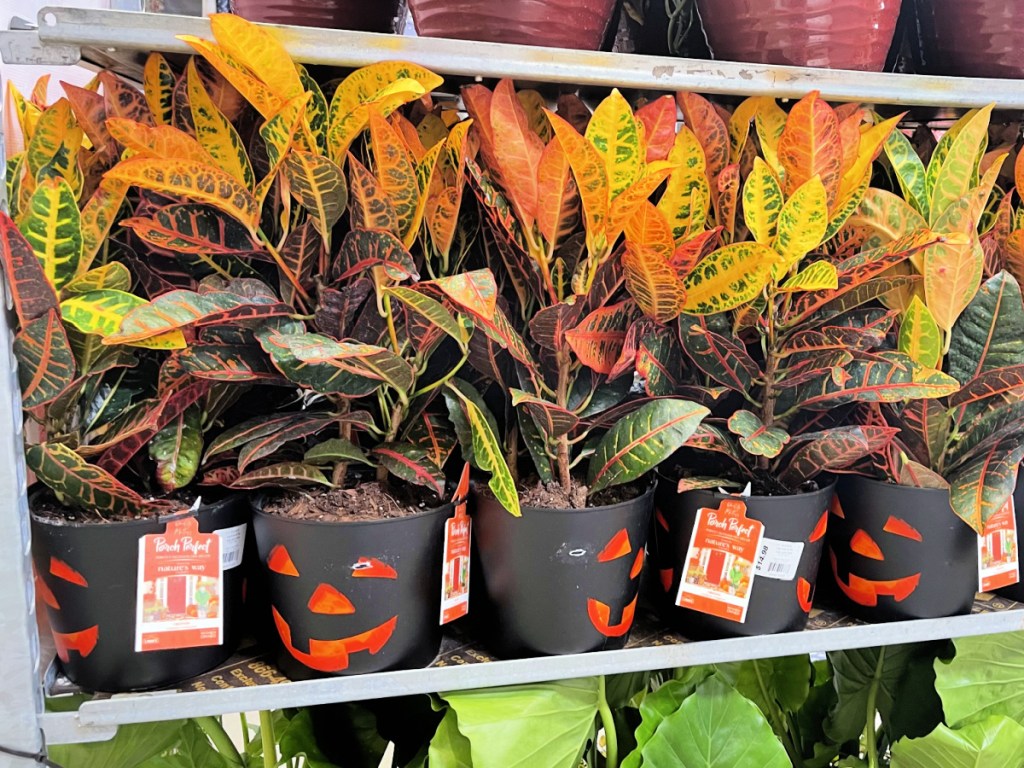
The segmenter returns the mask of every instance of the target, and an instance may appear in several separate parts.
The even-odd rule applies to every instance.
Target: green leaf
[[[458,717],[458,729],[470,742],[473,768],[577,768],[579,756],[586,741],[592,737],[598,704],[598,678],[591,677],[549,683],[524,685],[442,694]]]
[[[919,213],[927,215],[929,211],[928,198],[925,181],[925,167],[910,141],[900,130],[893,130],[889,135],[884,145],[884,150],[896,175],[905,200]]]
[[[137,768],[153,758],[181,743],[183,720],[152,723],[121,725],[112,739],[102,742],[68,745],[50,745],[47,749],[49,758],[61,765],[79,768]]]
[[[981,721],[993,716],[1004,715],[1024,725],[1024,632],[1006,633],[954,639],[956,655],[950,662],[935,664],[936,678],[936,689],[941,699],[947,723],[956,728]]]
[[[28,207],[19,224],[19,228],[42,265],[46,276],[52,286],[58,290],[75,277],[82,254],[83,244],[80,215],[75,193],[63,178],[42,180],[32,195]]]
[[[826,733],[834,742],[841,743],[855,739],[863,732],[868,719],[867,706],[869,699],[874,694],[875,707],[886,724],[896,704],[896,693],[899,682],[916,650],[913,645],[894,645],[881,648],[856,649],[829,653],[828,658],[832,666],[838,699],[825,726]]]
[[[426,487],[434,491],[440,498],[444,499],[446,478],[443,472],[428,456],[425,450],[412,445],[399,443],[384,443],[374,448],[373,452],[383,466],[392,474],[410,483]]]
[[[147,505],[143,498],[101,468],[88,463],[67,446],[55,443],[43,443],[27,447],[25,451],[26,464],[36,477],[57,493],[62,500],[91,511],[113,515],[134,516],[145,513]]]
[[[230,488],[241,489],[253,489],[263,487],[279,488],[317,484],[330,487],[332,484],[319,468],[305,464],[294,462],[281,462],[254,470],[240,476],[231,484]]]
[[[742,242],[729,245],[713,252],[699,263],[687,276],[685,281],[686,297],[682,311],[692,314],[704,315],[720,313],[744,304],[759,295],[770,277],[779,257],[771,248],[757,243]]]
[[[779,288],[779,292],[788,293],[799,291],[833,290],[838,288],[838,276],[835,265],[829,262],[821,260],[814,262],[796,274],[785,280]]]
[[[334,768],[334,764],[324,755],[317,743],[310,709],[306,708],[301,710],[289,720],[283,730],[275,728],[280,750],[281,763],[286,765],[300,757],[307,768]],[[372,745],[380,750],[379,759],[387,745],[374,730],[377,744]],[[347,707],[355,707],[351,704]]]
[[[572,431],[579,424],[579,418],[572,412],[517,388],[510,388],[511,402],[514,407],[521,407],[529,413],[544,436],[549,439],[559,437]]]
[[[430,741],[428,755],[428,765],[444,768],[472,768],[471,747],[469,740],[459,731],[456,711],[452,708],[448,708],[436,732]]]
[[[331,338],[318,334],[300,333],[281,333],[271,328],[262,328],[256,334],[262,348],[269,355],[275,366],[290,381],[324,394],[335,394],[345,397],[357,397],[370,394],[379,388],[384,382],[378,377],[371,377],[362,369],[350,364],[349,356],[342,345]],[[312,356],[312,349],[319,344],[325,345],[334,353],[317,358]],[[304,359],[296,352],[296,345],[302,349]],[[348,344],[348,348],[365,346]]]
[[[977,293],[957,320],[952,331],[949,355],[949,374],[963,384],[991,369],[1018,364],[1024,360],[1024,306],[1019,285],[1014,277],[1006,272],[1000,272],[983,283]]]
[[[316,434],[331,425],[337,418],[332,414],[324,413],[305,414],[303,418],[297,418],[290,423],[282,426],[270,433],[251,439],[242,446],[238,453],[238,470],[243,473],[249,465],[256,461],[273,455],[279,448],[292,441],[301,440]]]
[[[773,708],[781,707],[783,711],[795,713],[802,707],[810,692],[812,672],[812,665],[807,655],[765,659],[748,660],[741,665],[736,684],[736,690],[755,703],[766,717]]]
[[[205,732],[193,721],[189,720],[182,724],[179,741],[172,752],[147,760],[141,768],[233,768],[229,758],[215,750]]]
[[[299,203],[313,218],[316,223],[317,229],[329,247],[331,230],[340,218],[347,204],[348,190],[342,170],[330,160],[318,154],[293,149],[284,159],[284,175],[289,183],[291,193]]]
[[[740,437],[739,441],[742,448],[752,455],[773,458],[779,455],[790,440],[790,436],[785,430],[778,427],[766,427],[757,415],[747,410],[738,410],[729,417],[727,424],[730,431]]]
[[[521,513],[515,482],[507,465],[497,436],[498,432],[493,418],[479,400],[466,393],[468,386],[457,378],[447,383],[445,393],[448,408],[465,451],[466,442],[462,441],[468,439],[471,446],[474,465],[483,471],[490,473],[489,487],[499,502],[514,516],[519,517]],[[461,412],[461,419],[456,420],[453,412]],[[457,400],[450,399],[449,392],[453,394]]]
[[[950,485],[950,501],[955,513],[981,535],[987,520],[1003,506],[1014,491],[1018,468],[1024,456],[1024,442],[1015,434],[991,446],[971,461],[957,469],[954,475],[948,478]]]
[[[186,486],[194,477],[198,469],[203,443],[202,420],[202,408],[193,404],[169,424],[157,432],[149,442],[149,455],[156,463],[156,477],[161,487],[168,493]]]
[[[778,219],[783,206],[783,196],[781,188],[770,168],[760,157],[755,157],[753,168],[745,181],[742,192],[744,221],[757,242],[767,246],[771,244],[775,236]]]
[[[303,459],[304,463],[311,464],[357,461],[372,466],[371,462],[361,448],[356,445],[349,440],[342,438],[332,438],[323,441],[308,450],[305,454]]]
[[[332,272],[332,280],[338,281],[367,272],[373,267],[382,267],[387,276],[393,280],[418,279],[419,275],[415,264],[411,255],[399,239],[389,232],[379,230],[355,229],[346,234]]]
[[[903,315],[898,338],[898,349],[920,365],[929,368],[939,368],[942,358],[942,337],[934,318],[928,308],[917,295],[914,295],[909,306]]]
[[[604,488],[637,479],[673,454],[696,430],[702,420],[711,412],[703,406],[681,399],[663,399],[648,403],[619,420],[600,441],[590,462],[588,476],[591,494]]]
[[[774,768],[788,768],[791,764],[784,749],[755,705],[714,675],[701,684],[694,693],[683,701],[678,710],[664,719],[650,740],[641,749],[644,768]]]
[[[752,359],[738,338],[712,332],[704,319],[681,316],[679,320],[680,334],[682,345],[693,362],[701,371],[716,381],[733,390],[743,392],[750,392],[754,380],[762,375],[757,363]]]
[[[917,739],[901,740],[893,745],[891,768],[933,768],[938,765],[947,768],[1018,768],[1024,753],[1024,727],[1007,717],[990,717],[983,721],[953,730],[940,723],[928,736]]]
[[[949,147],[948,153],[943,159],[938,151],[933,155],[932,164],[941,159],[941,164],[933,175],[931,163],[926,176],[934,178],[934,183],[930,189],[931,201],[928,218],[930,222],[935,222],[948,207],[964,196],[975,182],[979,164],[987,138],[988,127],[993,105],[988,105],[969,117],[956,134]]]
[[[52,401],[65,391],[74,382],[76,370],[75,361],[70,342],[56,310],[51,309],[48,313],[28,322],[14,337],[13,350],[18,363],[18,377],[24,409],[32,409]]]
[[[399,286],[386,289],[386,295],[390,295],[397,299],[411,311],[421,316],[451,337],[464,349],[470,335],[467,331],[444,305],[421,292],[413,289]]]
[[[68,296],[106,289],[126,291],[130,290],[132,277],[127,268],[119,262],[111,262],[90,270],[68,282],[62,289],[62,296]]]

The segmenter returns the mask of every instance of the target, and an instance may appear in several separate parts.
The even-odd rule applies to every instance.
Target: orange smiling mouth
[[[272,608],[273,618],[281,639],[285,647],[294,658],[312,669],[323,672],[338,672],[349,668],[349,654],[361,651],[368,651],[372,654],[379,652],[389,641],[397,624],[397,615],[387,621],[360,634],[333,640],[325,640],[309,639],[309,653],[302,652],[293,645],[290,625],[279,613],[276,608]]]

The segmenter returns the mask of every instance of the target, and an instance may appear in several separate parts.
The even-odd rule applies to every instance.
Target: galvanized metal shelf
[[[292,707],[453,690],[531,683],[593,675],[664,669],[687,666],[997,633],[1024,629],[1024,605],[986,594],[978,598],[972,615],[871,625],[861,624],[837,612],[814,610],[805,631],[768,636],[691,642],[661,627],[648,616],[640,617],[629,646],[624,650],[497,661],[473,641],[448,636],[437,660],[429,668],[294,682],[263,683],[276,672],[269,658],[250,656],[233,660],[175,691],[119,695],[85,702],[76,713],[46,713],[40,718],[48,743],[101,740],[112,736],[115,725],[261,709]]]
[[[666,91],[686,90],[723,95],[763,95],[796,99],[817,88],[825,99],[887,105],[971,108],[995,102],[1000,109],[1024,109],[1024,82],[1004,79],[979,79],[861,72],[584,51],[269,25],[295,59],[309,64],[355,67],[386,59],[408,59],[443,74],[474,78],[511,77],[521,81]],[[138,78],[144,54],[154,50],[170,53],[188,53],[191,49],[175,35],[211,36],[208,19],[127,12],[49,7],[40,11],[38,32],[6,32],[0,39],[6,57],[30,59],[43,53],[63,61],[77,52],[83,59]]]

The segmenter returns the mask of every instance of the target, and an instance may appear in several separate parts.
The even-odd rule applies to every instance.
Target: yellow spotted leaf
[[[773,247],[781,257],[774,277],[781,277],[799,263],[809,252],[820,244],[828,225],[828,215],[825,189],[820,179],[816,176],[810,179],[797,189],[783,207],[779,215],[776,240]]]
[[[390,200],[384,193],[376,177],[350,154],[347,161],[351,199],[350,214],[353,229],[383,230],[397,235],[398,229],[398,219]]]
[[[130,290],[132,279],[131,275],[126,266],[118,262],[111,262],[90,270],[73,279],[62,288],[62,295],[67,296],[82,294],[104,289],[126,291]]]
[[[610,95],[601,101],[595,110],[587,126],[585,137],[594,147],[604,162],[609,183],[610,199],[614,200],[638,179],[645,161],[645,150],[641,142],[637,123],[628,103],[617,89],[613,89]]]
[[[188,44],[208,61],[213,68],[239,92],[264,118],[269,119],[279,112],[286,99],[274,93],[270,87],[254,76],[242,62],[215,43],[188,35],[179,35],[178,39]]]
[[[277,96],[283,101],[296,97],[304,91],[297,71],[286,49],[269,30],[251,23],[237,15],[229,13],[218,13],[210,15],[210,22],[213,35],[220,48],[245,66]]]
[[[629,220],[639,208],[643,206],[674,170],[674,166],[670,162],[658,161],[648,165],[643,176],[612,201],[610,205],[606,239],[609,243],[613,243],[621,233]]]
[[[820,98],[816,90],[797,102],[791,110],[778,143],[778,157],[784,172],[783,188],[790,197],[804,184],[815,176],[819,177],[825,191],[828,206],[832,205],[838,196],[842,172],[842,149],[837,118],[831,107]]]
[[[942,356],[942,340],[938,325],[928,308],[918,297],[914,296],[902,317],[898,338],[898,349],[920,365],[929,368],[939,368]]]
[[[168,125],[152,127],[124,118],[109,118],[106,122],[107,128],[113,138],[138,157],[186,161],[214,165],[215,161],[196,139],[187,133]]]
[[[730,118],[728,125],[728,131],[730,139],[730,162],[738,163],[748,140],[751,124],[761,106],[761,97],[751,97],[744,100],[735,110]]]
[[[188,99],[197,141],[220,168],[228,173],[250,190],[255,184],[253,171],[244,145],[239,135],[231,123],[219,110],[207,92],[195,66],[194,60],[190,60],[186,70]]]
[[[144,95],[157,125],[171,125],[173,113],[173,96],[176,83],[174,74],[164,56],[157,52],[149,53],[144,67],[143,76]]]
[[[313,217],[314,225],[329,250],[331,230],[340,218],[347,203],[347,188],[342,170],[327,158],[317,154],[300,150],[294,150],[286,155],[284,162],[284,171],[291,193],[303,208]]]
[[[396,218],[398,229],[396,233],[409,248],[417,236],[418,223],[416,216],[420,201],[420,195],[415,168],[398,133],[379,112],[371,108],[369,114],[371,144],[376,165],[376,177],[383,194],[390,199]]]
[[[772,249],[758,243],[743,242],[730,245],[713,252],[699,263],[687,276],[684,285],[686,292],[682,310],[689,314],[704,315],[721,313],[735,308],[757,297],[764,288],[771,276],[773,267],[779,257]]]
[[[147,303],[144,299],[121,290],[97,290],[74,296],[61,302],[60,309],[63,320],[85,334],[94,334],[104,338],[117,332],[125,316],[134,309]],[[179,349],[187,346],[182,332],[175,330],[148,339],[132,342],[129,346],[153,349]]]
[[[929,220],[934,226],[942,213],[966,194],[974,181],[983,152],[983,144],[987,139],[988,127],[993,106],[991,104],[979,110],[968,122],[963,125],[949,147],[948,153],[934,177],[934,183],[931,189],[931,202],[929,211]]]
[[[414,82],[417,87],[406,91],[410,94],[419,93],[412,100],[439,87],[443,82],[443,78],[416,64],[399,61],[386,61],[369,65],[356,70],[344,79],[333,94],[329,110],[329,121],[332,127],[340,120],[361,105],[380,102],[382,95],[390,91],[393,85],[400,81],[405,81],[403,88],[409,85],[408,81]]]
[[[859,143],[855,160],[843,173],[836,202],[833,210],[839,206],[840,202],[849,197],[856,189],[862,185],[865,174],[869,172],[872,164],[881,152],[889,136],[906,113],[903,113],[894,117],[872,126],[859,135]]]
[[[754,165],[744,184],[742,194],[744,221],[757,242],[766,245],[771,245],[776,233],[778,219],[783,207],[783,196],[781,188],[767,163],[758,157],[754,160]]]
[[[92,195],[81,210],[81,228],[83,244],[83,250],[79,268],[80,273],[90,268],[113,225],[126,196],[129,184],[120,180],[109,178],[102,178]]]
[[[186,160],[179,161],[140,157],[123,161],[107,173],[107,178],[116,179],[144,188],[166,193],[171,196],[182,197],[194,202],[210,205],[233,217],[246,226],[250,231],[254,231],[258,225],[260,211],[258,203],[251,193],[235,179],[218,168]]]
[[[710,200],[710,195],[706,173],[706,163],[704,151],[696,135],[684,125],[677,134],[667,160],[676,166],[669,177],[665,190],[658,204],[658,208],[667,218],[673,230],[673,235],[677,241],[683,239],[693,228],[694,219],[700,219],[701,223],[706,217],[706,207]],[[693,190],[698,190],[705,207],[703,211],[693,210]]]
[[[19,222],[19,228],[42,265],[46,277],[54,288],[60,289],[75,277],[82,255],[81,217],[74,192],[62,177],[41,180],[30,199],[29,204]]]
[[[766,161],[780,179],[784,178],[784,169],[778,157],[778,147],[780,139],[786,124],[787,116],[785,111],[781,109],[773,98],[767,97],[759,97],[759,103],[754,122],[762,152]]]
[[[718,176],[729,162],[730,154],[730,139],[728,129],[722,118],[711,103],[698,94],[688,93],[679,93],[676,98],[683,112],[685,123],[697,137],[703,149],[706,159],[707,175],[709,184],[714,184]]]
[[[826,261],[818,261],[809,265],[801,271],[785,280],[778,290],[784,293],[803,291],[834,290],[838,288],[838,275],[835,265]]]
[[[38,106],[25,99],[14,83],[13,79],[7,79],[7,91],[8,99],[15,114],[22,134],[23,145],[27,147],[33,136],[37,122],[43,112]]]
[[[582,202],[588,251],[592,254],[603,254],[609,247],[606,232],[609,210],[609,187],[606,167],[602,158],[593,145],[580,135],[572,125],[549,110],[547,114],[556,135],[568,157]]]
[[[399,107],[423,96],[426,92],[420,83],[410,78],[403,78],[392,83],[373,96],[365,103],[356,105],[352,111],[330,121],[328,132],[327,145],[333,159],[340,165],[351,144],[368,125],[370,106],[374,107],[382,116],[387,117]]]
[[[42,112],[37,122],[32,137],[27,146],[25,160],[30,188],[43,177],[61,176],[77,191],[80,186],[80,173],[77,160],[84,136],[83,130],[76,122],[69,100],[62,98]]]

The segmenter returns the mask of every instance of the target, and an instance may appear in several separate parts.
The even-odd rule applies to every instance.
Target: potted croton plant
[[[474,538],[480,557],[479,577],[494,612],[494,641],[504,653],[564,653],[621,647],[627,639],[636,609],[654,486],[647,473],[693,433],[708,409],[684,398],[640,399],[631,397],[633,364],[626,335],[640,311],[625,292],[616,246],[627,221],[667,175],[670,167],[663,159],[650,161],[637,119],[618,91],[599,104],[583,135],[556,114],[524,109],[510,81],[501,81],[493,92],[479,85],[462,91],[480,146],[480,161],[466,164],[483,208],[491,256],[507,276],[503,294],[464,275],[437,281],[446,296],[475,321],[473,365],[495,383],[493,393],[504,406],[501,435],[510,466],[507,484],[492,483],[474,494]],[[449,391],[449,407],[478,467],[489,469],[505,458],[483,453],[466,392]],[[520,446],[526,447],[529,469],[519,473]]]
[[[895,313],[868,304],[893,286],[885,272],[939,238],[925,230],[871,251],[833,240],[865,194],[873,160],[898,118],[861,128],[863,112],[847,108],[841,117],[814,93],[804,98],[785,116],[770,99],[740,105],[727,132],[725,119],[701,96],[680,94],[686,120],[669,157],[694,158],[676,170],[659,205],[648,212],[646,229],[627,240],[626,283],[650,316],[663,323],[640,347],[637,365],[650,395],[699,387],[713,400],[712,413],[675,459],[664,466],[657,496],[652,562],[658,573],[665,617],[689,635],[747,635],[802,629],[810,610],[834,484],[829,474],[845,471],[888,445],[896,429],[851,418],[852,404],[948,394],[955,385],[951,378],[884,346]],[[697,203],[674,239],[665,213],[677,210],[680,190]],[[747,160],[745,146],[752,118],[757,126],[761,155]],[[706,286],[716,280],[728,288],[708,295]],[[737,201],[742,201],[742,222],[736,218]],[[719,238],[729,244],[712,251]]]
[[[17,318],[14,346],[23,398],[27,464],[31,473],[30,506],[36,586],[46,609],[58,656],[69,679],[89,690],[122,691],[166,685],[206,671],[227,657],[238,642],[243,578],[240,566],[249,510],[237,495],[212,504],[200,501],[193,486],[204,436],[232,403],[231,387],[193,380],[172,362],[173,351],[186,345],[178,330],[116,344],[110,338],[129,314],[150,304],[131,289],[139,277],[126,266],[132,251],[112,230],[122,206],[146,206],[142,198],[127,194],[128,184],[104,176],[125,146],[106,133],[105,117],[129,113],[150,126],[155,120],[142,94],[109,73],[100,73],[97,90],[64,86],[68,96],[47,107],[14,96],[26,150],[8,161],[11,216],[0,214],[0,251]],[[161,538],[172,543],[179,527],[211,556],[192,560],[167,579],[157,569]]]
[[[417,281],[427,259],[458,269],[463,254],[456,232],[468,123],[442,132],[426,148],[415,125],[391,112],[440,83],[439,77],[411,64],[385,63],[358,70],[340,84],[329,106],[301,69],[281,66],[287,54],[270,35],[249,29],[245,50],[228,47],[215,24],[216,43],[190,39],[190,43],[265,115],[249,172],[220,187],[212,202],[247,239],[248,259],[279,289],[275,312],[253,306],[246,295],[235,296],[233,308],[247,322],[235,333],[202,333],[178,356],[181,367],[200,381],[253,381],[264,398],[286,386],[293,404],[226,429],[206,450],[206,482],[234,489],[262,489],[253,499],[258,550],[268,575],[270,615],[283,648],[282,665],[292,676],[357,673],[429,663],[439,649],[444,527],[454,510],[443,467],[455,443],[439,394],[467,357],[471,325],[455,311],[436,285]],[[176,308],[190,307],[192,316],[205,314],[210,294],[177,291],[173,301],[154,300],[148,328],[175,321]],[[124,175],[140,186],[174,167],[168,160],[145,166],[128,159]],[[230,156],[234,168],[250,167],[244,152]],[[136,232],[154,233],[152,222],[131,221]],[[245,71],[222,65],[233,58],[246,63]],[[433,127],[445,122],[433,114]]]
[[[870,478],[852,478],[841,483],[830,524],[829,555],[836,582],[854,612],[873,619],[924,618],[969,612],[978,586],[977,536],[1012,494],[1024,448],[1021,328],[1024,321],[1019,285],[1009,273],[999,272],[983,282],[985,256],[977,230],[1005,157],[997,157],[978,178],[991,107],[967,113],[941,140],[926,170],[903,136],[894,134],[888,152],[907,199],[876,193],[859,215],[859,223],[887,236],[898,226],[927,225],[962,237],[962,241],[934,245],[908,260],[911,283],[886,299],[900,309],[899,348],[920,364],[943,370],[958,384],[938,400],[908,399],[875,409],[874,418],[900,430]],[[914,178],[932,182],[916,185]]]

